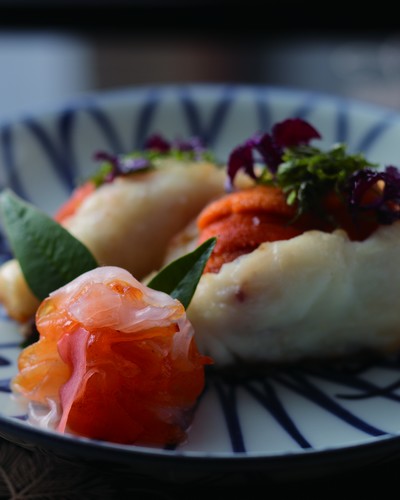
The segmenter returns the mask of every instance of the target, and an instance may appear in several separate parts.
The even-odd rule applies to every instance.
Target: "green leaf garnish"
[[[98,151],[93,158],[102,162],[96,173],[89,178],[97,187],[106,182],[111,182],[118,176],[130,175],[136,172],[142,172],[145,170],[158,168],[160,161],[167,160],[175,160],[179,162],[210,161],[215,162],[214,155],[202,145],[201,141],[197,138],[193,138],[183,141],[182,140],[168,141],[159,134],[155,134],[147,139],[146,144],[143,150],[118,155],[104,151]]]
[[[327,151],[322,151],[317,148],[305,145],[285,149],[282,158],[282,162],[279,166],[274,178],[266,183],[272,183],[282,188],[287,197],[287,204],[298,203],[298,213],[321,209],[320,204],[323,198],[329,191],[333,190],[339,193],[343,190],[343,186],[352,174],[367,167],[375,169],[378,165],[371,163],[361,154],[347,154],[345,144],[337,144]]]
[[[53,291],[65,285],[83,273],[98,267],[98,263],[88,249],[57,222],[33,206],[16,195],[11,190],[7,189],[0,194],[0,207],[6,234],[15,257],[18,260],[25,278],[34,295],[41,301]],[[177,299],[187,308],[194,293],[207,261],[216,243],[216,238],[210,238],[192,252],[174,261],[161,270],[147,285],[156,290],[162,291]]]
[[[296,207],[297,216],[305,212],[312,212],[317,213],[324,218],[330,218],[330,214],[322,206],[327,195],[332,192],[344,201],[348,196],[349,180],[358,172],[379,167],[370,162],[361,154],[347,154],[345,144],[335,144],[327,152],[310,145],[311,140],[322,138],[320,134],[310,123],[300,118],[288,118],[273,125],[271,132],[256,134],[235,148],[230,154],[227,165],[228,187],[234,188],[234,179],[238,172],[242,170],[258,184],[272,185],[281,189],[286,196],[287,203]]]
[[[18,260],[27,283],[34,294],[39,300],[43,300],[50,293],[74,279],[81,274],[98,266],[96,260],[86,246],[84,245],[53,219],[16,195],[9,189],[5,189],[0,195],[0,205],[5,231],[15,258]]]
[[[162,269],[147,285],[151,288],[164,292],[179,300],[187,309],[196,289],[199,280],[216,243],[216,238],[210,238],[200,245],[193,251],[175,260]]]

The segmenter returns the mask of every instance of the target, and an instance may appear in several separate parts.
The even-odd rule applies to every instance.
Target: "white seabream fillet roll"
[[[124,268],[139,280],[161,265],[168,242],[173,235],[184,228],[208,202],[224,192],[224,172],[213,163],[203,162],[181,162],[170,160],[160,161],[157,168],[115,178],[113,182],[103,184],[85,199],[74,214],[61,223],[73,235],[87,246],[101,265],[112,265]],[[27,321],[35,312],[39,304],[27,286],[18,263],[12,260],[0,267],[0,301],[13,319],[22,322]]]
[[[161,265],[169,239],[179,231],[212,199],[223,193],[224,173],[212,164],[206,163],[180,164],[176,162],[160,168],[124,177],[118,177],[111,183],[103,185],[85,200],[75,215],[66,220],[63,225],[76,237],[87,245],[101,265],[110,263],[128,270],[136,279],[140,279]]]
[[[282,363],[308,359],[334,358],[366,351],[388,353],[400,347],[400,221],[388,226],[382,226],[366,240],[361,242],[350,241],[344,231],[326,232],[310,231],[289,240],[262,244],[254,251],[222,266],[219,273],[207,273],[202,276],[187,313],[195,329],[198,345],[202,352],[213,357],[217,367],[227,366],[241,361],[245,363],[270,362]]]

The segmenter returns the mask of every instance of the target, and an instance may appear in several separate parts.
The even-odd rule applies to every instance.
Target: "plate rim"
[[[285,469],[288,463],[299,466],[299,462],[307,461],[307,468],[312,463],[336,461],[333,458],[340,454],[341,461],[352,462],[355,456],[359,458],[374,451],[380,451],[381,455],[400,454],[400,434],[378,436],[361,443],[327,447],[320,449],[300,449],[292,452],[272,453],[266,454],[265,452],[221,453],[194,452],[175,450],[155,450],[145,447],[131,447],[81,438],[77,439],[73,436],[41,432],[41,429],[31,428],[5,416],[0,411],[0,435],[6,434],[5,438],[11,441],[18,440],[17,432],[39,446],[45,445],[53,449],[59,445],[67,449],[78,446],[80,451],[90,449],[90,456],[100,449],[104,460],[109,451],[114,455],[123,455],[124,463],[132,461],[128,458],[133,456],[135,460],[155,461],[164,463],[179,464],[190,462],[196,464],[203,463],[222,470],[240,467],[250,468]],[[34,110],[0,122],[0,127],[17,124],[29,117],[40,120],[63,113],[66,109],[79,110],[89,100],[101,106],[111,106],[114,102],[137,97],[150,89],[161,93],[188,90],[193,90],[201,93],[230,92],[266,92],[288,96],[313,99],[318,103],[328,100],[341,106],[345,105],[361,109],[389,120],[400,121],[400,111],[378,104],[359,99],[337,95],[327,92],[286,86],[240,83],[198,83],[178,83],[129,86],[117,89],[86,92],[75,99],[70,99],[55,106]]]
[[[256,83],[234,82],[214,82],[207,81],[203,82],[157,83],[129,85],[123,87],[91,90],[79,92],[75,97],[64,98],[56,103],[34,107],[29,110],[17,113],[11,118],[0,119],[0,127],[18,124],[29,118],[44,119],[60,114],[67,110],[75,111],[83,108],[89,102],[94,102],[103,105],[110,105],[116,102],[121,102],[149,91],[164,94],[174,92],[182,93],[189,90],[204,94],[209,93],[222,92],[227,93],[252,92],[257,94],[266,92],[283,96],[300,97],[306,99],[330,101],[339,105],[349,105],[360,108],[373,113],[386,114],[386,119],[392,117],[400,120],[400,110],[391,108],[390,106],[369,101],[365,99],[353,97],[322,90],[299,87],[291,85],[280,85]]]

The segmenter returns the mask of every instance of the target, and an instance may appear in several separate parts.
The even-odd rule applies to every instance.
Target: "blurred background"
[[[268,3],[245,0],[241,2],[218,0],[68,0],[0,0],[0,122],[48,107],[57,106],[88,92],[155,83],[219,82],[266,84],[309,89],[366,100],[400,110],[400,29],[390,8],[381,2],[372,9],[352,9],[348,12],[344,2],[307,6],[302,2]]]
[[[0,123],[61,105],[93,91],[106,91],[146,84],[203,82],[208,83],[238,83],[281,86],[311,90],[364,100],[400,110],[400,28],[397,15],[386,0],[369,5],[365,3],[353,5],[351,1],[309,2],[234,0],[0,0]],[[384,485],[393,477],[393,468],[387,468],[388,476],[377,479]],[[365,472],[354,477],[358,489],[365,478]],[[319,485],[325,493],[326,485],[324,480]],[[374,470],[370,479],[378,477]]]

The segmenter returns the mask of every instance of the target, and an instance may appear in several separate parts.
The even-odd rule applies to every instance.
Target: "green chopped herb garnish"
[[[31,204],[21,199],[10,190],[6,188],[0,195],[0,208],[5,230],[14,254],[20,265],[25,278],[34,295],[40,300],[46,298],[50,293],[63,286],[85,272],[98,267],[98,263],[87,248],[58,223]],[[205,242],[192,252],[171,263],[159,272],[147,286],[169,294],[180,301],[184,306],[188,307],[204,269],[206,263],[214,247],[216,239],[212,238]]]
[[[299,118],[294,118],[275,124],[271,133],[257,134],[235,148],[229,156],[227,171],[230,189],[234,189],[234,178],[241,169],[258,184],[268,184],[277,186],[286,194],[287,204],[296,206],[298,215],[307,211],[320,212],[324,197],[330,192],[334,192],[348,201],[351,196],[350,189],[352,176],[363,169],[376,169],[378,165],[370,162],[361,154],[347,154],[346,144],[335,144],[327,152],[310,145],[311,140],[321,138],[319,132],[307,122]]]
[[[94,157],[96,161],[102,162],[98,170],[90,179],[98,186],[106,182],[111,182],[117,177],[143,171],[148,169],[155,168],[158,161],[164,159],[171,159],[184,162],[193,161],[215,161],[212,153],[205,147],[200,139],[196,137],[191,138],[185,141],[181,140],[168,141],[159,134],[154,134],[148,138],[142,150],[124,154],[117,155],[103,151],[96,152]]]

